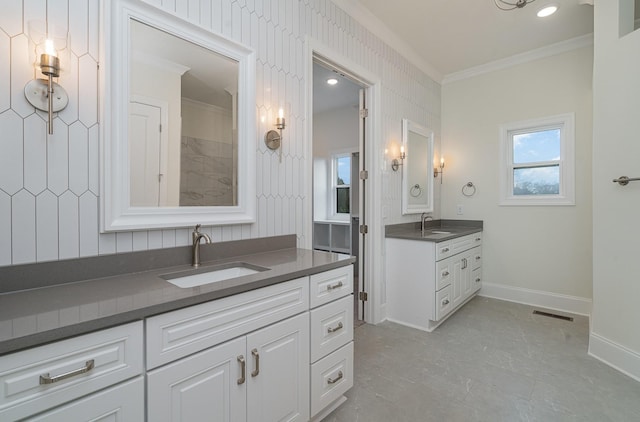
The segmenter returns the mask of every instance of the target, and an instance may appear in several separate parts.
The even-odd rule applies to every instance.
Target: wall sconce
[[[266,132],[264,141],[266,145],[269,149],[274,150],[280,148],[280,156],[279,158],[281,163],[282,155],[281,143],[282,137],[282,130],[286,128],[285,122],[284,113],[282,108],[280,108],[278,113],[278,117],[275,125],[278,131],[274,130],[270,130]]]
[[[399,158],[396,158],[392,160],[392,162],[391,166],[393,171],[398,171],[399,167],[404,164],[403,163],[403,162],[406,157],[404,146],[400,146],[400,154]]]
[[[437,178],[440,173],[441,176],[441,185],[442,183],[442,178],[443,170],[445,166],[444,158],[442,156],[440,159],[439,171],[438,168],[436,168],[434,170],[434,178]]]
[[[48,24],[41,22],[29,22],[29,28],[30,48],[35,46],[36,62],[36,66],[40,67],[41,73],[47,77],[47,79],[35,79],[28,82],[25,86],[24,90],[25,96],[28,102],[37,109],[48,112],[48,133],[53,135],[53,112],[57,112],[62,110],[68,105],[68,96],[64,88],[52,80],[53,77],[58,77],[60,73],[60,66],[59,51],[67,48],[67,35],[59,36],[54,35],[49,32]],[[39,27],[45,27],[44,31],[40,30]]]

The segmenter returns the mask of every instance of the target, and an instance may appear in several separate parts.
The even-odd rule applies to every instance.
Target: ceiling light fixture
[[[339,81],[335,78],[328,78],[330,79],[326,79],[328,80],[326,81],[328,85],[332,85],[332,86],[337,84],[338,82]]]
[[[555,4],[549,4],[540,9],[537,13],[537,16],[541,18],[546,17],[547,17],[553,14],[558,10],[558,6]]]
[[[531,3],[536,0],[516,0],[515,2],[511,1],[499,0],[494,0],[495,5],[501,10],[508,11],[516,9],[525,7],[526,5]]]

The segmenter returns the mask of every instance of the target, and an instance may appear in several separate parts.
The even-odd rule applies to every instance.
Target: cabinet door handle
[[[445,277],[449,275],[450,275],[449,271],[444,271],[442,274],[443,277]]]
[[[251,376],[254,377],[256,377],[259,373],[260,372],[259,367],[260,358],[258,350],[254,348],[251,352],[255,360],[255,369],[251,372]]]
[[[328,384],[334,384],[343,378],[343,372],[341,371],[339,371],[337,376],[335,377],[337,378],[328,378],[327,381]]]
[[[237,361],[240,363],[241,367],[241,377],[237,379],[237,384],[240,385],[244,383],[246,379],[246,363],[245,359],[243,355],[241,355],[237,357]]]
[[[451,302],[447,299],[446,299],[442,301],[442,305],[445,306],[449,304]]]
[[[86,361],[85,366],[53,377],[51,377],[49,373],[40,376],[39,384],[42,385],[50,384],[64,380],[80,374],[86,373],[93,369],[95,366],[94,358],[90,360]]]
[[[462,268],[460,269],[466,269],[467,267],[467,260],[468,259],[464,258],[462,260]]]
[[[340,321],[336,327],[328,327],[327,329],[328,333],[332,333],[341,330],[343,327],[343,323],[341,322]]]
[[[330,291],[339,288],[344,286],[342,285],[344,285],[342,281],[339,282],[333,285],[329,285],[327,286],[327,290]]]
[[[443,248],[442,247],[441,252],[444,253],[449,252],[449,248],[447,247]]]

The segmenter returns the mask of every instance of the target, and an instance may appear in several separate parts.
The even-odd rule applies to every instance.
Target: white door
[[[147,376],[148,421],[153,422],[171,421],[176,422],[242,422],[246,421],[246,391],[247,387],[246,346],[246,337],[241,337],[152,371]]]
[[[130,176],[131,183],[130,190],[130,196],[131,206],[158,206],[160,202],[160,188],[162,173],[160,168],[161,146],[161,109],[157,106],[135,102],[131,102],[129,108],[129,140]]]
[[[309,390],[309,314],[308,312],[255,332],[247,336],[248,363],[247,367],[248,389],[247,393],[248,413],[248,420],[257,422],[296,421],[307,421],[309,417],[309,405],[310,401]]]
[[[142,376],[138,378],[77,400],[25,420],[33,422],[39,421],[54,422],[66,422],[70,421],[87,422],[140,421],[144,420],[144,384]]]

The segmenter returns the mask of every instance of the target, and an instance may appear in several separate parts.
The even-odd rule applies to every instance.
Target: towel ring
[[[423,190],[422,187],[418,184],[414,184],[410,189],[410,195],[413,197],[418,197],[422,195]]]
[[[474,182],[467,182],[462,188],[461,190],[463,195],[467,197],[469,197],[473,196],[476,192],[476,186],[472,183]]]

